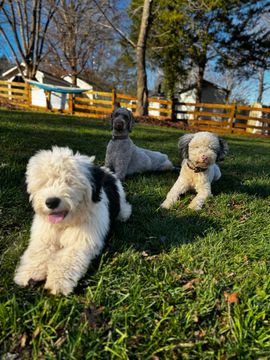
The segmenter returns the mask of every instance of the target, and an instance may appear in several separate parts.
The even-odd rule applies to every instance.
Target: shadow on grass
[[[104,129],[109,129],[109,118],[100,119],[96,119],[76,117],[64,115],[60,115],[44,113],[21,112],[20,110],[19,112],[13,111],[15,112],[5,111],[1,110],[0,115],[0,120],[7,125],[11,124],[20,125],[28,125],[35,126],[39,125],[44,126],[51,125],[62,126],[66,126],[66,125],[79,129],[79,128],[84,129],[88,127],[92,129],[102,129],[104,126]],[[17,119],[19,115],[19,120]]]
[[[241,193],[253,196],[256,196],[264,199],[270,196],[270,185],[263,184],[257,183],[253,183],[249,185],[243,183],[244,179],[239,173],[239,176],[233,175],[228,175],[224,174],[218,182],[212,184],[212,192],[215,196],[223,193],[228,194],[237,193]],[[242,173],[244,175],[244,169]]]

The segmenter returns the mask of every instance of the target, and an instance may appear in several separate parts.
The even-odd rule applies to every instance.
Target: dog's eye
[[[68,186],[72,186],[74,182],[73,183],[73,179],[69,178],[67,178],[66,177],[65,182]]]

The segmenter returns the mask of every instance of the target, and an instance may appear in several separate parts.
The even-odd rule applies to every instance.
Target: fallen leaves
[[[158,256],[157,254],[151,255],[151,253],[146,251],[142,251],[141,255],[147,260],[151,260],[157,258]]]
[[[23,348],[26,346],[27,339],[27,335],[25,333],[21,336],[20,341],[20,347]]]
[[[62,336],[56,340],[54,344],[54,345],[56,348],[60,348],[65,341],[66,340],[66,336]]]
[[[90,328],[97,328],[99,322],[99,318],[100,314],[104,311],[105,307],[103,306],[101,306],[97,308],[95,304],[92,301],[88,307],[84,309],[84,314],[83,312],[84,317],[88,324]]]
[[[241,223],[243,223],[247,221],[249,217],[247,214],[244,214],[240,216],[239,221]]]
[[[199,340],[200,340],[206,336],[206,331],[204,330],[197,330],[199,331],[195,331],[194,334],[196,339]]]
[[[231,293],[229,293],[225,291],[224,292],[224,298],[225,302],[229,303],[227,304],[238,303],[239,301],[239,293],[235,292]]]
[[[188,290],[189,290],[194,288],[194,284],[198,283],[202,281],[203,280],[199,278],[195,278],[191,280],[190,281],[183,285],[183,289]]]
[[[244,204],[235,200],[236,199],[232,199],[230,203],[228,205],[232,208],[236,209],[240,209],[243,208]]]

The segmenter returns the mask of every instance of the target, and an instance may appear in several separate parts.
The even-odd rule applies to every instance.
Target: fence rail
[[[157,98],[148,98],[148,116],[161,121],[166,120],[171,120],[175,122],[182,123],[187,129],[199,131],[211,131],[224,134],[233,134],[257,136],[270,136],[270,108],[231,104],[187,103]],[[57,112],[93,118],[107,118],[114,108],[117,103],[135,113],[136,105],[136,97],[132,95],[117,93],[114,88],[111,92],[97,91],[91,91],[85,92],[79,95],[70,94],[60,99],[58,94],[52,92],[44,91],[34,86],[27,83],[11,82],[0,80],[0,100],[1,104],[13,104],[19,107],[37,110]]]

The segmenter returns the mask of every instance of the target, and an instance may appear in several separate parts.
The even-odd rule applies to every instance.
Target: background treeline
[[[238,100],[245,101],[249,94],[251,81],[256,81],[257,102],[262,102],[263,95],[267,87],[265,77],[269,65],[270,33],[270,1],[206,0],[191,1],[186,0],[133,0],[129,2],[114,0],[0,0],[0,29],[2,45],[8,55],[0,57],[0,71],[4,70],[13,62],[20,70],[22,62],[26,67],[25,77],[34,79],[38,67],[60,76],[70,74],[74,86],[78,77],[82,77],[96,87],[104,90],[115,86],[121,91],[137,95],[137,114],[145,113],[148,94],[147,74],[155,77],[155,90],[163,91],[167,97],[173,97],[177,88],[187,89],[195,84],[198,102],[200,103],[203,79],[206,78],[228,89],[228,101]],[[249,89],[243,86],[248,78]]]

